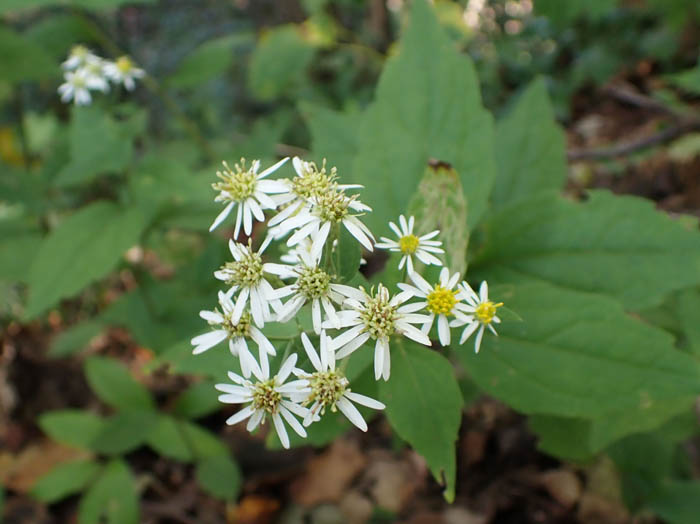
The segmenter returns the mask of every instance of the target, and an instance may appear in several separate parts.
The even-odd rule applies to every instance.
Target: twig
[[[642,150],[667,143],[685,134],[700,131],[700,119],[692,119],[677,123],[651,136],[638,140],[621,144],[607,148],[588,150],[571,150],[567,152],[567,159],[570,161],[589,160],[604,160],[629,155]]]
[[[628,86],[614,85],[603,87],[603,93],[604,93],[621,102],[641,108],[678,117],[682,117],[674,109],[655,99],[637,92]]]

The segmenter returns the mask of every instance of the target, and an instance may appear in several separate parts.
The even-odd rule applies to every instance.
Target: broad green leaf
[[[559,191],[566,181],[567,169],[565,154],[565,139],[563,131],[556,123],[553,109],[549,100],[545,83],[540,77],[531,83],[518,98],[510,113],[497,122],[496,131],[498,175],[493,187],[492,200],[496,207],[545,190]]]
[[[358,273],[362,256],[362,248],[355,238],[342,226],[340,233],[335,253],[330,255],[335,257],[334,263],[339,280],[344,283],[347,283],[355,277]]]
[[[248,86],[255,96],[262,100],[271,100],[300,85],[304,78],[306,69],[314,55],[314,49],[302,37],[299,29],[296,25],[290,24],[277,27],[266,32],[260,39],[251,57],[248,81]]]
[[[31,489],[32,496],[45,503],[51,504],[68,496],[80,492],[96,475],[100,469],[100,465],[92,460],[85,459],[60,464],[38,480]]]
[[[443,243],[445,255],[435,255],[446,262],[451,271],[464,274],[466,270],[466,257],[469,238],[467,204],[461,182],[457,173],[448,165],[439,163],[429,166],[420,182],[416,193],[411,200],[408,207],[408,214],[414,216],[416,222],[414,233],[419,236],[426,234],[436,229],[440,231],[440,239]],[[419,260],[414,257],[414,263],[420,264]],[[398,219],[394,218],[393,222],[398,224]]]
[[[173,413],[179,416],[187,418],[198,418],[207,415],[220,408],[221,405],[218,401],[218,393],[214,387],[215,382],[205,381],[191,386],[178,397],[173,408]]]
[[[121,455],[131,451],[143,445],[156,422],[156,413],[149,411],[130,411],[117,412],[105,420],[104,428],[95,437],[91,444],[91,448],[100,453],[112,455]]]
[[[43,241],[31,266],[29,277],[30,292],[26,312],[27,318],[35,317],[62,298],[74,295],[88,284],[110,272],[118,262],[122,254],[137,242],[140,234],[145,225],[142,215],[136,210],[121,211],[116,205],[104,201],[91,204],[81,209],[65,220]]]
[[[679,296],[678,305],[678,316],[680,321],[691,352],[696,355],[700,355],[700,292],[696,289],[687,289]]]
[[[338,112],[330,109],[304,102],[299,104],[299,108],[310,130],[312,141],[312,150],[314,157],[306,160],[312,160],[320,164],[325,157],[328,162],[328,167],[337,167],[339,177],[341,182],[352,183],[351,173],[354,159],[357,152],[357,137],[362,117],[360,112]]]
[[[205,83],[226,71],[232,63],[234,46],[251,38],[249,34],[240,35],[236,34],[209,40],[200,45],[185,57],[176,70],[167,80],[168,84],[176,88],[195,87]]]
[[[32,259],[41,243],[41,238],[40,234],[30,233],[29,234],[5,235],[0,243],[0,281],[19,282],[25,282],[28,277],[28,269],[29,263]]]
[[[579,17],[586,17],[594,19],[602,17],[611,11],[616,7],[618,0],[568,0],[564,1],[558,0],[538,0],[535,4],[535,10],[537,14],[550,18],[556,25],[565,26],[572,23]]]
[[[198,464],[196,471],[196,476],[199,483],[205,490],[215,497],[227,500],[235,500],[240,490],[242,482],[242,475],[236,463],[230,457],[212,457],[201,460]]]
[[[0,14],[49,6],[75,6],[98,9],[114,8],[124,4],[137,4],[152,3],[156,0],[4,0],[0,5]]]
[[[630,411],[637,415],[617,421],[639,431],[637,419],[659,414],[657,407],[683,401],[700,392],[700,364],[686,354],[675,349],[673,338],[665,332],[626,315],[618,303],[602,296],[570,291],[545,284],[525,284],[491,289],[490,295],[522,318],[522,322],[505,320],[497,326],[499,337],[486,333],[479,354],[475,354],[471,340],[455,350],[473,379],[487,392],[522,412],[595,419]]]
[[[42,414],[39,418],[39,425],[43,431],[55,440],[61,443],[85,449],[91,449],[93,441],[105,426],[105,421],[98,416],[88,411],[74,410],[62,410],[58,411],[53,411]]]
[[[179,427],[182,431],[183,438],[191,447],[194,457],[198,459],[203,459],[211,457],[227,457],[229,453],[221,438],[199,425],[188,421],[181,421]]]
[[[387,220],[392,220],[405,211],[406,204],[414,193],[430,158],[450,163],[459,175],[467,197],[470,230],[478,223],[487,206],[487,201],[496,173],[493,145],[493,124],[491,115],[482,107],[478,80],[469,57],[459,53],[441,28],[433,11],[424,0],[417,0],[412,3],[410,23],[400,42],[398,54],[388,60],[379,82],[375,101],[366,112],[359,133],[359,146],[350,182],[364,184],[362,199],[375,210],[363,218],[372,231],[384,230]]]
[[[129,164],[131,157],[131,138],[124,129],[97,107],[75,107],[69,130],[71,162],[59,172],[55,180],[58,185],[70,185],[85,182],[100,174],[121,171]]]
[[[155,409],[155,405],[151,396],[146,387],[135,380],[125,366],[114,359],[100,356],[93,356],[85,360],[85,372],[88,382],[93,390],[102,401],[117,409],[150,411]]]
[[[91,340],[101,333],[104,328],[103,322],[91,319],[72,326],[59,334],[50,344],[49,355],[53,358],[59,358],[68,356],[81,351],[89,344]]]
[[[696,524],[700,513],[700,482],[696,481],[669,481],[662,486],[657,492],[652,495],[648,501],[648,507],[669,524]]]
[[[92,484],[81,499],[78,511],[78,524],[139,524],[139,503],[137,495],[136,483],[127,465],[123,460],[115,459],[106,466],[97,481]]]
[[[528,280],[545,280],[566,288],[606,294],[620,301],[627,309],[640,310],[659,304],[668,293],[700,282],[700,232],[690,231],[664,213],[656,212],[651,201],[629,196],[616,196],[604,191],[594,191],[587,202],[575,203],[554,195],[544,195],[524,200],[502,209],[485,223],[483,247],[469,267],[475,279],[486,278],[490,281],[509,282]]]
[[[25,35],[41,46],[55,60],[54,67],[58,67],[61,62],[66,59],[72,47],[78,43],[86,44],[94,41],[99,37],[86,21],[78,16],[70,14],[57,14],[44,18],[30,26]]]
[[[195,449],[193,443],[188,441],[188,435],[183,428],[180,421],[167,415],[159,414],[156,423],[152,428],[147,438],[148,443],[158,454],[182,461],[189,461],[194,458],[193,451]]]
[[[3,81],[14,82],[38,80],[60,76],[60,65],[53,60],[39,45],[28,38],[5,27],[0,27],[0,66]]]
[[[232,357],[227,347],[223,345],[212,348],[199,355],[192,355],[193,346],[188,339],[175,344],[163,352],[158,359],[162,362],[170,364],[174,373],[203,375],[221,381],[227,381],[227,371],[241,372],[237,359]]]
[[[461,421],[462,401],[461,393],[451,363],[435,351],[406,340],[393,340],[392,345],[391,377],[389,381],[379,383],[380,398],[386,405],[386,415],[397,434],[425,458],[435,478],[445,486],[444,496],[450,503],[455,497],[456,457],[455,446]]]
[[[668,77],[670,81],[682,89],[690,93],[696,94],[700,94],[700,65],[695,67],[672,75]]]

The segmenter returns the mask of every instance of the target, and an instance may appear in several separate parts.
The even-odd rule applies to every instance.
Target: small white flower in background
[[[269,237],[260,247],[258,251],[254,253],[250,239],[247,246],[229,239],[230,251],[234,258],[234,262],[228,262],[219,270],[214,273],[215,277],[231,286],[233,293],[239,292],[236,301],[236,307],[242,309],[249,303],[253,320],[258,327],[263,327],[265,322],[271,319],[270,306],[277,312],[282,304],[275,294],[272,285],[265,279],[265,273],[279,264],[263,263],[261,255],[269,243]]]
[[[306,437],[306,432],[304,428],[294,415],[305,419],[309,410],[289,398],[308,386],[308,380],[300,379],[285,383],[295,366],[297,359],[297,354],[292,354],[283,363],[278,373],[270,379],[269,373],[254,373],[258,382],[252,382],[232,372],[228,373],[229,378],[236,384],[216,384],[216,389],[224,394],[218,396],[219,402],[234,404],[249,404],[227,419],[226,423],[231,426],[248,418],[247,430],[251,432],[255,430],[261,422],[264,423],[266,416],[270,416],[277,434],[283,446],[288,449],[290,444],[285,422],[301,437]]]
[[[367,431],[367,423],[352,402],[374,409],[380,410],[385,408],[384,404],[367,396],[352,392],[349,387],[349,381],[340,370],[335,369],[335,353],[329,346],[330,339],[323,330],[320,335],[320,351],[318,355],[305,332],[301,334],[302,342],[309,359],[316,371],[311,374],[298,369],[293,370],[296,375],[308,381],[308,386],[301,391],[292,395],[293,399],[305,404],[311,404],[308,413],[302,422],[306,427],[313,422],[318,421],[328,407],[333,412],[340,410],[348,419],[352,423],[362,431]]]
[[[276,289],[273,293],[276,298],[282,298],[292,295],[278,311],[278,322],[286,322],[296,315],[304,304],[311,301],[313,326],[316,333],[320,335],[322,326],[322,309],[328,322],[335,328],[340,328],[340,323],[333,302],[341,305],[348,294],[356,291],[353,287],[331,282],[333,277],[318,267],[319,257],[314,258],[309,252],[302,249],[297,252],[298,262],[292,266],[277,264],[266,264],[266,271],[278,275],[281,279],[296,278],[295,283]]]
[[[431,240],[439,234],[438,230],[433,231],[419,237],[413,234],[414,222],[414,217],[412,216],[407,220],[402,214],[399,218],[400,230],[394,222],[389,222],[390,227],[398,237],[398,240],[394,240],[384,237],[380,238],[381,242],[376,244],[376,247],[389,250],[393,252],[399,252],[403,254],[398,267],[399,271],[406,265],[409,273],[413,273],[414,269],[412,257],[415,255],[420,261],[427,265],[436,265],[441,266],[443,262],[431,253],[444,253],[444,250],[439,247],[442,243],[436,240]]]
[[[102,59],[96,55],[88,48],[82,45],[74,45],[71,50],[68,59],[61,64],[63,69],[70,71],[76,70],[90,64],[95,64],[102,65]]]
[[[192,339],[191,342],[195,347],[193,351],[194,355],[202,353],[228,339],[229,348],[232,354],[239,357],[241,369],[244,377],[249,378],[253,370],[257,370],[257,374],[264,373],[269,373],[269,365],[268,354],[274,356],[276,352],[274,347],[264,334],[251,323],[251,314],[232,302],[233,289],[225,293],[219,291],[218,298],[221,311],[217,309],[200,311],[200,317],[205,320],[216,329]],[[251,339],[257,344],[259,353],[260,367],[248,348],[246,339]]]
[[[461,301],[467,298],[467,293],[461,289],[453,290],[459,279],[459,273],[450,276],[448,268],[443,268],[440,273],[439,282],[433,286],[417,273],[409,273],[409,277],[416,286],[399,282],[398,287],[413,296],[426,300],[418,303],[430,313],[428,322],[423,327],[423,332],[428,333],[436,317],[438,322],[438,335],[441,345],[446,346],[450,344],[451,338],[448,316],[457,316],[460,312],[468,313],[469,307]]]
[[[82,68],[74,72],[66,72],[64,76],[65,82],[58,87],[58,92],[61,96],[61,101],[65,103],[73,102],[77,105],[88,105],[92,102],[92,97],[89,90],[89,80],[87,75]]]
[[[246,167],[245,159],[234,165],[233,171],[225,161],[223,161],[224,171],[218,171],[217,176],[222,180],[211,185],[219,193],[214,200],[218,202],[227,202],[227,204],[211,225],[209,231],[213,231],[230,213],[236,204],[238,204],[234,235],[237,239],[242,222],[245,234],[249,236],[252,232],[253,218],[261,222],[265,220],[264,209],[276,209],[277,203],[268,195],[287,192],[287,187],[281,180],[262,180],[274,172],[287,162],[288,156],[276,163],[258,174],[260,160],[253,160],[250,169]]]
[[[391,298],[387,288],[380,284],[375,295],[363,291],[353,289],[352,296],[345,301],[344,305],[350,309],[337,312],[342,327],[349,329],[332,340],[331,348],[337,351],[336,358],[343,358],[349,355],[371,338],[376,340],[375,347],[374,363],[375,377],[378,381],[380,377],[388,381],[390,374],[390,353],[389,340],[392,335],[399,334],[425,345],[431,346],[428,335],[411,324],[424,324],[430,321],[430,316],[414,313],[425,306],[421,303],[401,305],[412,297],[411,293],[400,293]],[[322,327],[327,328],[334,327],[330,322],[325,322]]]
[[[108,92],[110,88],[107,77],[105,76],[104,69],[106,62],[98,57],[94,57],[97,59],[88,63],[79,69],[81,71],[85,74],[88,88],[92,90],[98,90],[104,93]]]
[[[136,67],[130,57],[126,56],[121,56],[114,62],[106,62],[104,68],[105,75],[116,84],[123,84],[128,91],[132,91],[135,87],[135,80],[145,77],[145,73],[143,69]]]
[[[487,327],[495,336],[497,333],[493,326],[493,323],[501,323],[500,318],[496,315],[497,309],[503,305],[503,302],[495,303],[488,298],[488,286],[486,281],[482,281],[478,295],[465,280],[460,285],[462,291],[466,296],[467,307],[462,309],[467,315],[459,315],[449,324],[453,327],[459,327],[467,324],[460,338],[460,345],[465,343],[468,338],[478,329],[478,331],[475,341],[475,353],[479,352],[480,347],[484,331]]]

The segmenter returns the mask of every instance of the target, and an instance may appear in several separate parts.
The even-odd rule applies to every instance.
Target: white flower
[[[439,234],[438,230],[433,231],[425,235],[419,237],[413,234],[414,222],[414,218],[412,215],[407,222],[403,215],[399,216],[400,230],[394,222],[389,222],[390,227],[398,237],[397,241],[384,237],[379,238],[382,242],[375,244],[377,248],[388,249],[393,252],[399,252],[403,254],[398,267],[400,271],[406,264],[409,274],[414,271],[412,256],[414,255],[422,262],[427,265],[436,265],[441,266],[442,262],[435,256],[430,253],[444,253],[444,250],[439,247],[442,243],[436,240],[430,240]]]
[[[227,202],[227,204],[211,225],[209,231],[213,231],[230,213],[237,203],[238,207],[234,235],[237,239],[242,222],[247,236],[252,233],[253,217],[259,221],[265,221],[264,209],[276,209],[277,203],[268,195],[287,192],[287,186],[279,180],[262,180],[287,162],[288,157],[285,158],[258,174],[260,160],[254,160],[250,168],[246,168],[245,159],[241,159],[240,164],[236,164],[233,171],[224,160],[224,171],[216,172],[221,181],[212,184],[213,189],[219,192],[214,201]]]
[[[295,283],[276,289],[273,294],[277,299],[292,295],[279,310],[277,320],[279,322],[288,322],[309,301],[312,306],[312,317],[314,330],[317,334],[321,334],[322,322],[322,308],[328,322],[335,328],[340,328],[340,322],[333,303],[342,304],[348,294],[352,294],[356,292],[355,288],[331,282],[333,277],[318,267],[319,258],[313,258],[309,252],[304,250],[297,251],[298,261],[297,265],[266,264],[266,271],[278,275],[281,279],[296,278]]]
[[[74,72],[66,72],[64,76],[65,82],[58,87],[58,92],[61,96],[61,101],[67,103],[73,100],[76,105],[90,105],[92,98],[89,89],[89,80],[85,70],[81,69]]]
[[[136,67],[132,60],[127,56],[121,56],[114,62],[108,62],[105,64],[104,71],[107,77],[117,84],[123,84],[126,89],[130,91],[134,89],[135,85],[135,79],[139,79],[144,77],[145,73],[143,69]]]
[[[96,55],[92,53],[90,49],[82,45],[76,45],[72,47],[68,59],[62,63],[62,68],[68,71],[73,71],[90,64],[102,64],[102,59]]]
[[[235,305],[231,299],[234,290],[230,290],[226,293],[219,291],[218,298],[221,312],[217,309],[200,311],[200,316],[216,329],[192,339],[191,343],[195,346],[193,354],[199,354],[228,339],[229,348],[232,354],[239,357],[241,369],[244,377],[249,378],[253,369],[259,373],[269,374],[269,365],[268,354],[274,356],[276,352],[274,347],[261,331],[251,324],[251,315],[240,306],[241,300]],[[248,348],[246,339],[251,339],[257,344],[259,353],[260,367]]]
[[[345,301],[345,306],[352,308],[338,312],[341,327],[349,329],[331,341],[331,348],[337,351],[336,358],[344,358],[356,350],[370,338],[376,340],[374,362],[375,377],[378,381],[381,376],[388,381],[390,374],[390,353],[389,340],[392,335],[397,334],[405,336],[419,343],[431,346],[428,336],[412,324],[424,324],[431,319],[425,315],[415,314],[415,311],[423,308],[423,304],[412,304],[400,305],[413,296],[409,293],[400,293],[391,298],[388,289],[380,284],[375,295],[369,294],[365,291],[354,290],[353,296]],[[324,323],[323,328],[334,327],[329,323]]]
[[[348,380],[343,373],[335,368],[335,354],[329,345],[330,339],[323,330],[320,336],[320,356],[316,352],[307,335],[302,333],[301,338],[306,352],[316,372],[310,374],[295,368],[294,373],[308,381],[308,386],[291,397],[304,404],[312,404],[303,422],[305,427],[320,419],[319,414],[323,415],[328,406],[333,413],[338,409],[357,427],[363,431],[367,431],[367,424],[358,410],[352,402],[374,409],[385,409],[385,404],[371,398],[351,391]]]
[[[301,424],[293,415],[303,418],[308,415],[308,410],[294,401],[289,400],[289,397],[308,385],[308,381],[303,379],[293,381],[285,383],[294,368],[297,358],[297,354],[292,354],[282,365],[277,375],[271,378],[268,373],[255,374],[258,381],[254,383],[232,372],[228,373],[229,378],[236,384],[216,384],[216,389],[224,393],[218,397],[220,402],[234,404],[249,404],[227,419],[226,423],[230,426],[249,418],[246,429],[252,433],[269,414],[282,445],[288,449],[290,444],[284,421],[301,437],[306,437],[306,432]]]
[[[96,60],[87,63],[78,70],[83,71],[86,77],[87,87],[92,90],[98,90],[104,93],[109,92],[109,84],[104,72],[105,61],[96,56]]]
[[[481,341],[486,327],[495,335],[497,335],[492,323],[500,323],[501,321],[497,314],[497,308],[502,306],[503,302],[495,303],[488,298],[488,286],[486,281],[482,282],[478,294],[472,289],[466,281],[463,281],[460,286],[468,304],[463,310],[468,314],[466,317],[462,315],[457,316],[450,324],[453,327],[458,327],[466,324],[467,325],[462,334],[460,340],[460,345],[465,343],[468,338],[478,329],[478,331],[475,341],[475,353],[479,352]]]
[[[281,301],[275,296],[273,286],[265,279],[265,273],[277,266],[277,264],[263,263],[261,255],[269,243],[269,239],[265,240],[257,252],[252,251],[251,241],[246,245],[229,240],[229,248],[234,258],[234,262],[228,262],[219,270],[215,272],[214,276],[230,285],[234,293],[238,292],[238,297],[236,301],[236,306],[242,308],[249,302],[252,316],[255,323],[258,327],[263,327],[266,320],[271,320],[270,306],[276,311],[282,306]]]
[[[401,289],[413,296],[426,299],[418,303],[430,313],[429,320],[423,327],[423,332],[427,334],[432,326],[436,316],[438,320],[438,334],[441,345],[446,346],[450,344],[451,338],[448,316],[458,316],[462,313],[468,313],[469,309],[467,305],[460,302],[468,296],[462,289],[453,290],[459,279],[459,274],[455,273],[451,278],[447,268],[443,268],[440,273],[439,282],[432,286],[417,273],[409,273],[409,277],[417,287],[402,283],[397,284]]]

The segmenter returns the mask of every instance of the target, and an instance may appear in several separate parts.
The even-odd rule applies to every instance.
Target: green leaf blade
[[[88,382],[93,390],[102,401],[117,409],[153,411],[155,408],[155,404],[148,390],[131,376],[125,366],[113,359],[105,357],[94,356],[85,360],[85,372]]]

